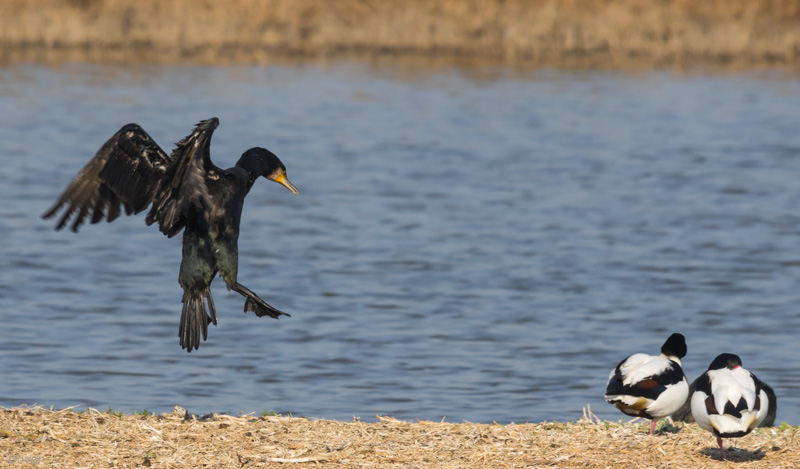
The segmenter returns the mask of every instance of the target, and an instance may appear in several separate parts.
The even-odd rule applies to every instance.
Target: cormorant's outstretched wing
[[[210,197],[206,181],[218,179],[222,171],[211,162],[209,152],[211,136],[219,124],[219,120],[215,117],[198,123],[191,134],[178,142],[170,157],[171,161],[161,179],[161,183],[153,199],[153,204],[146,221],[148,225],[157,222],[161,232],[170,237],[180,232],[186,224],[186,219],[194,219],[200,223],[207,223],[206,218],[210,210]]]
[[[61,230],[75,214],[71,227],[72,231],[76,231],[90,214],[92,223],[97,223],[105,217],[110,223],[121,214],[120,203],[124,206],[126,214],[138,213],[145,209],[152,201],[170,159],[142,128],[136,124],[129,124],[124,126],[102,146],[96,154],[70,183],[54,206],[41,216],[46,219],[53,217],[66,204],[67,209],[56,225],[56,230]]]

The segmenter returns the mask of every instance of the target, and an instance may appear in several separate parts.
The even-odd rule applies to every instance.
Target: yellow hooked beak
[[[291,183],[287,178],[285,173],[282,173],[275,178],[274,181],[280,184],[288,189],[296,195],[298,195],[298,191]]]

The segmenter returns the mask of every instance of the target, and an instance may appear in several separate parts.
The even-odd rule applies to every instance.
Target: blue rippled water
[[[739,353],[746,367],[773,386],[779,397],[778,420],[800,425],[800,78],[777,70],[741,74],[652,72],[640,73],[436,69],[423,70],[343,64],[256,67],[13,65],[0,68],[0,302],[0,405],[33,404],[166,412],[178,403],[194,413],[273,411],[320,418],[371,420],[377,414],[413,419],[514,422],[577,419],[586,403],[602,418],[626,418],[601,399],[609,370],[629,353],[655,352],[673,330],[686,334],[689,350],[683,366],[693,380],[720,351]],[[123,124],[137,121],[167,150],[200,119],[215,116],[222,120],[211,147],[216,164],[230,167],[247,147],[266,146],[282,157],[300,197],[264,180],[253,188],[245,205],[240,242],[240,281],[293,317],[278,321],[241,314],[242,299],[218,281],[212,286],[220,322],[199,350],[189,355],[178,346],[180,238],[166,239],[139,216],[83,228],[79,234],[56,231],[39,217],[100,145]]]

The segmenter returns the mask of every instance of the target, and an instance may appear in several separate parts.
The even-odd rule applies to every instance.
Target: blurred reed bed
[[[664,65],[687,63],[740,64],[794,64],[800,56],[800,0],[404,0],[233,0],[225,2],[204,0],[3,0],[0,5],[0,60],[32,59],[74,54],[93,60],[120,60],[222,62],[257,62],[280,58],[338,57],[346,55],[443,57],[485,59],[509,63],[529,63],[553,65],[622,66],[631,64]]]

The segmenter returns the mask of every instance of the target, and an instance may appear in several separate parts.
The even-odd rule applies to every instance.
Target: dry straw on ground
[[[800,0],[426,0],[233,0],[224,2],[205,0],[3,0],[0,4],[0,60],[76,58],[87,60],[150,61],[187,60],[208,63],[270,61],[277,57],[334,57],[344,55],[466,57],[514,63],[608,67],[694,63],[731,64],[795,64],[800,56]]]
[[[0,409],[0,454],[2,467],[21,467],[13,464],[29,464],[33,467],[73,468],[140,467],[169,468],[355,467],[386,468],[586,467],[595,468],[635,467],[639,468],[682,467],[703,468],[734,467],[741,469],[758,467],[796,468],[800,459],[800,439],[797,435],[798,427],[762,428],[743,438],[727,441],[729,462],[723,462],[713,437],[694,424],[670,426],[657,435],[649,436],[647,421],[636,424],[600,421],[591,415],[573,423],[497,424],[453,423],[424,421],[407,422],[381,416],[376,423],[331,421],[278,416],[239,416],[217,415],[200,420],[195,417],[184,419],[185,409],[159,416],[117,415],[91,410],[81,413],[30,408]]]

